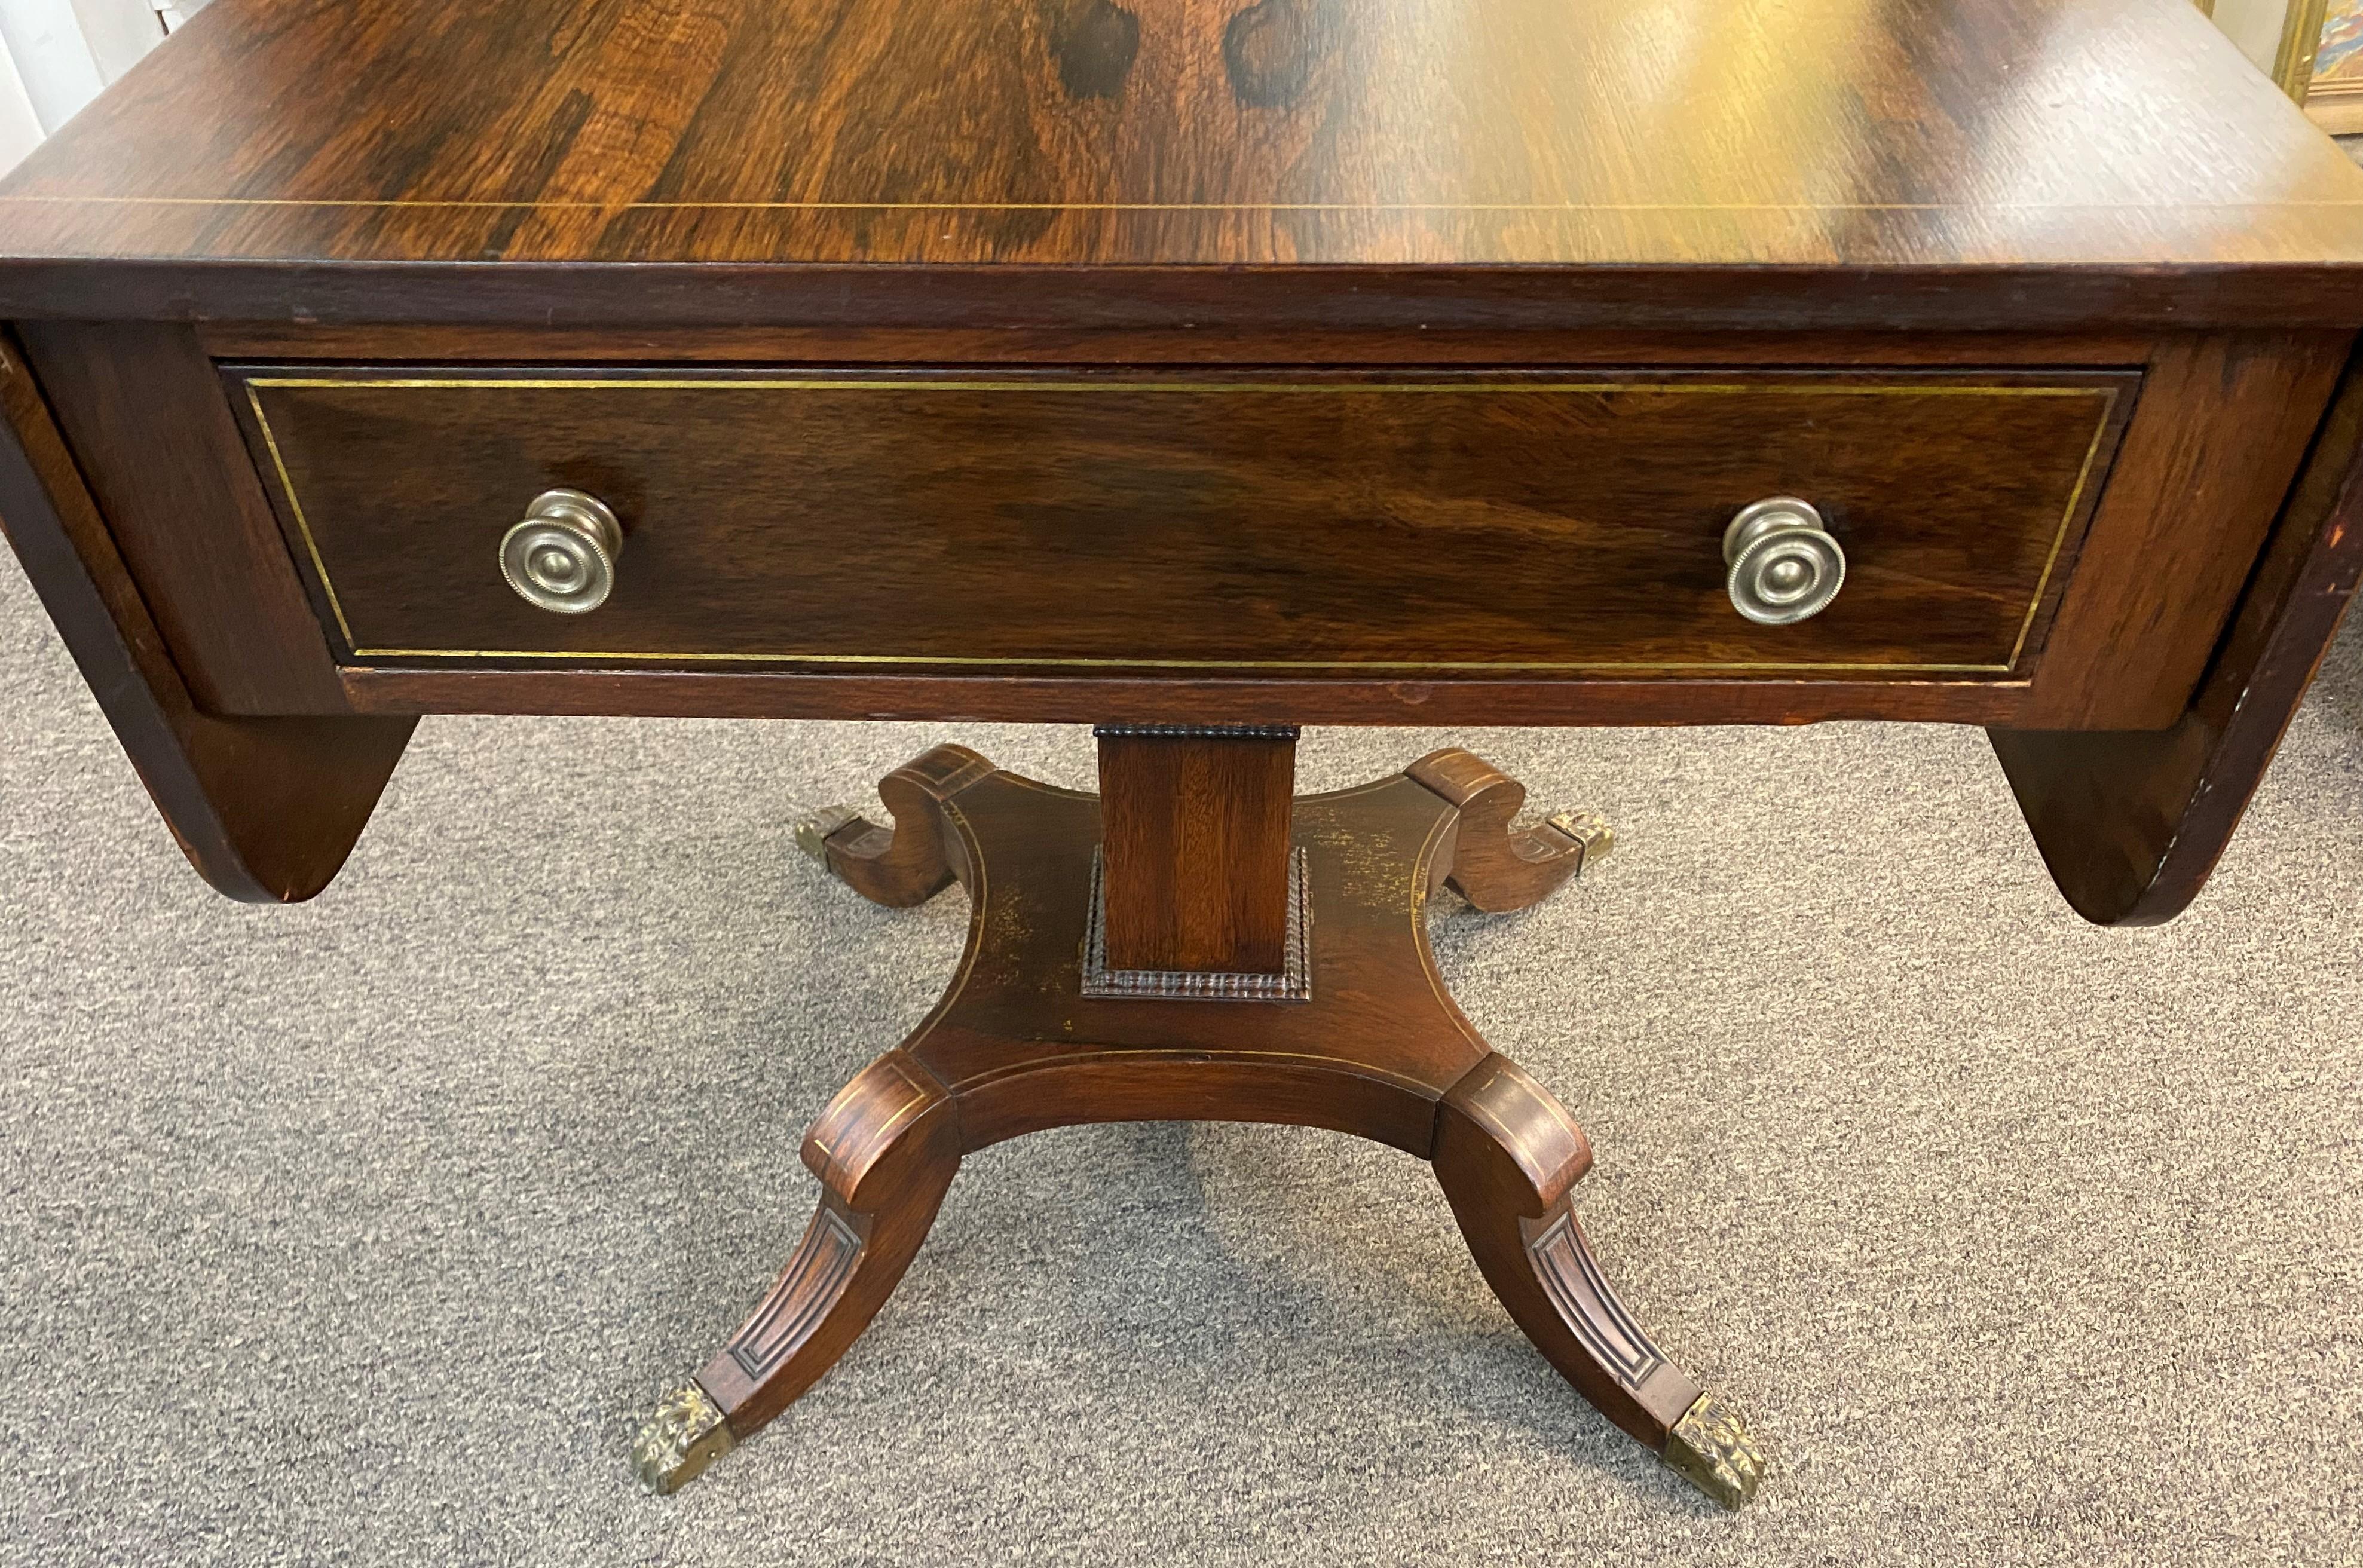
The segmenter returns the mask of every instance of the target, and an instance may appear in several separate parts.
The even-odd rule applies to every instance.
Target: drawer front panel
[[[1385,675],[1570,672],[2025,678],[2140,378],[2129,372],[1243,374],[713,371],[396,370],[316,366],[228,366],[234,401],[340,655],[354,663],[523,660],[583,665],[1248,671]],[[1827,611],[1797,625],[1754,624],[1726,597],[1723,530],[1742,505],[1782,493],[1812,501],[1847,555],[1847,584]],[[560,486],[598,496],[624,528],[612,594],[590,613],[554,614],[511,591],[497,561],[502,537],[538,493]]]

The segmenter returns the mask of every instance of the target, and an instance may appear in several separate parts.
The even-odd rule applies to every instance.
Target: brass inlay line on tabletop
[[[708,376],[691,379],[582,377],[530,381],[495,376],[420,378],[350,376],[253,376],[245,381],[249,403],[294,519],[346,644],[355,657],[485,659],[1075,668],[1378,670],[1898,672],[1940,674],[2006,674],[2013,670],[2034,624],[2105,436],[2118,392],[2113,386],[1920,385],[1819,385],[1807,382],[1529,381],[1470,385],[1444,382],[1278,382],[902,380]],[[362,647],[354,636],[257,392],[263,389],[542,390],[1134,392],[1151,392],[1414,393],[1624,392],[1835,396],[2100,397],[2102,408],[2007,662],[1996,664],[1784,661],[1563,661],[1395,659],[1183,659],[1138,657],[1062,657]]]
[[[1540,213],[1850,213],[1868,212],[2019,213],[2295,210],[2350,208],[2363,204],[2358,198],[2253,201],[1946,203],[1254,203],[893,201],[619,201],[477,198],[416,199],[108,195],[28,193],[0,195],[1,204],[504,210],[520,208],[559,211],[837,211],[1001,212],[1004,211]]]

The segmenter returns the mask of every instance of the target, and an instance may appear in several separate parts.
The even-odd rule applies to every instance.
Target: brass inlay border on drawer
[[[461,658],[898,666],[986,666],[1077,668],[1274,669],[1597,670],[1879,671],[1939,674],[2008,674],[2016,667],[2092,476],[2115,407],[2117,388],[2101,385],[2053,386],[1584,381],[1473,384],[1445,382],[1289,382],[910,380],[845,378],[633,377],[629,378],[389,377],[257,376],[245,380],[248,402],[294,520],[346,644],[356,658]],[[1690,661],[1542,661],[1185,659],[1112,657],[1037,657],[993,656],[361,647],[354,636],[258,394],[261,388],[428,390],[477,389],[551,390],[1006,392],[1369,393],[1644,392],[1707,395],[1744,393],[1824,396],[2090,397],[2101,400],[2094,430],[2006,661],[1999,664]]]

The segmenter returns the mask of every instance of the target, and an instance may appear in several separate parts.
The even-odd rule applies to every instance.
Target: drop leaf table
[[[634,1452],[648,1484],[671,1490],[821,1377],[889,1298],[967,1152],[1055,1125],[1127,1119],[1246,1119],[1345,1130],[1431,1162],[1481,1271],[1537,1349],[1582,1397],[1716,1500],[1744,1503],[1764,1471],[1757,1439],[1619,1304],[1575,1214],[1586,1139],[1548,1090],[1490,1048],[1444,989],[1424,924],[1443,889],[1489,911],[1543,900],[1611,842],[1581,814],[1526,815],[1521,786],[1457,748],[1356,790],[1294,796],[1297,725],[1791,723],[1839,718],[1983,725],[2066,899],[2102,924],[2163,921],[2196,895],[2262,773],[2357,580],[2363,176],[2182,0],[217,0],[0,184],[0,519],[159,810],[199,872],[235,898],[305,900],[341,866],[422,713],[459,712],[1092,723],[1101,791],[1054,790],[946,744],[884,775],[877,820],[835,806],[802,822],[802,845],[856,895],[907,906],[961,884],[971,930],[943,1002],[829,1104],[803,1144],[822,1195],[805,1238],[750,1318],[651,1418]]]

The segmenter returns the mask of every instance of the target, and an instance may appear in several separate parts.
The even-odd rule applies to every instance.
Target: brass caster
[[[631,1446],[635,1469],[643,1485],[654,1495],[669,1495],[697,1475],[714,1460],[737,1444],[722,1413],[699,1384],[693,1381],[669,1393],[637,1434]]]
[[[1664,1463],[1723,1507],[1736,1510],[1757,1494],[1765,1465],[1764,1457],[1740,1415],[1712,1394],[1702,1394],[1672,1430],[1663,1454]]]
[[[860,812],[849,805],[836,804],[821,808],[800,819],[793,825],[793,836],[799,849],[824,867],[827,867],[826,840],[830,835],[859,818]]]
[[[1615,840],[1613,829],[1603,820],[1589,813],[1562,812],[1546,818],[1547,824],[1577,845],[1581,852],[1576,873],[1579,877],[1596,860],[1606,857],[1613,851]]]

